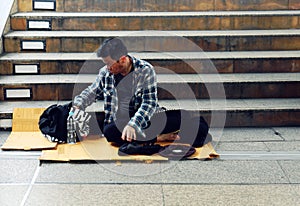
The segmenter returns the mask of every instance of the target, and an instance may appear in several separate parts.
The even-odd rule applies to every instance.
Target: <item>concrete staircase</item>
[[[202,1],[192,0],[186,1],[170,0],[166,1],[148,0],[119,0],[115,1],[99,0],[17,0],[18,12],[11,14],[9,23],[10,29],[4,36],[4,52],[0,57],[0,128],[10,128],[13,107],[46,107],[54,103],[61,103],[72,100],[72,96],[91,83],[103,63],[96,58],[94,52],[105,38],[119,35],[129,47],[131,53],[152,63],[156,68],[158,75],[159,94],[160,104],[168,107],[202,111],[202,115],[210,122],[212,112],[226,113],[225,127],[243,127],[300,126],[300,3],[296,0],[261,0],[253,2],[237,0],[206,0]],[[191,95],[184,89],[187,84],[192,91],[198,106],[194,106]],[[100,119],[102,108],[98,105],[90,108],[90,111],[96,111]],[[171,88],[179,102],[174,101],[174,94],[170,94],[166,88]]]

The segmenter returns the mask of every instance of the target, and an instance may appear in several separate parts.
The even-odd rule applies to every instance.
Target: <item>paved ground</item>
[[[221,138],[217,138],[221,131],[215,130],[210,131],[215,137],[214,147],[221,155],[220,160],[206,161],[184,161],[156,162],[149,164],[142,162],[123,162],[119,165],[115,162],[97,163],[80,162],[72,163],[41,163],[37,159],[41,152],[0,152],[0,205],[140,205],[239,205],[300,205],[300,127],[291,128],[260,128],[252,129],[248,128],[228,129],[224,130]],[[4,142],[10,132],[0,132],[0,145]]]

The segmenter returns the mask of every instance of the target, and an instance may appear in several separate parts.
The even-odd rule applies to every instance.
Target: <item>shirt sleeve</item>
[[[150,119],[153,115],[155,111],[158,104],[157,91],[157,83],[156,76],[155,72],[153,68],[147,68],[143,73],[145,78],[141,78],[140,81],[144,83],[141,84],[143,88],[139,88],[137,89],[142,89],[142,100],[141,105],[135,114],[131,119],[128,124],[129,125],[133,127],[141,134],[143,134],[142,130],[146,128],[148,126]]]
[[[95,102],[97,95],[101,94],[103,92],[103,88],[102,84],[103,80],[105,73],[104,75],[103,69],[101,69],[94,82],[80,93],[79,95],[75,96],[73,103],[74,105],[79,107],[79,108],[84,110],[85,108],[89,106],[93,103]]]

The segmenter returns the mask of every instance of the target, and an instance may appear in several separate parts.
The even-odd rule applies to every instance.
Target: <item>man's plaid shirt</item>
[[[140,60],[134,57],[129,55],[132,60],[134,69],[133,73],[132,92],[134,94],[135,100],[134,105],[140,105],[140,106],[135,114],[130,120],[128,124],[136,129],[139,133],[143,134],[142,130],[148,127],[149,121],[156,109],[158,100],[157,97],[157,86],[156,75],[153,66],[146,61]],[[82,110],[93,103],[99,95],[103,95],[104,99],[105,124],[109,123],[116,119],[116,112],[118,108],[118,102],[117,93],[113,76],[108,70],[105,65],[100,71],[95,81],[91,85],[81,92],[81,94],[75,97],[74,101],[74,105],[79,106]]]

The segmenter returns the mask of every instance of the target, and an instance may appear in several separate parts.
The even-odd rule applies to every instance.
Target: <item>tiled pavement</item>
[[[115,162],[99,162],[95,163],[87,162],[59,163],[39,162],[38,157],[41,152],[0,152],[0,205],[138,205],[284,205],[299,205],[300,201],[300,128],[296,127],[286,128],[227,128],[222,131],[214,129],[210,132],[215,136],[222,134],[220,138],[215,138],[214,146],[221,155],[221,159],[210,161],[185,161],[155,162],[148,164],[141,162],[124,162],[120,164]],[[1,131],[0,136],[1,145],[10,133]]]

